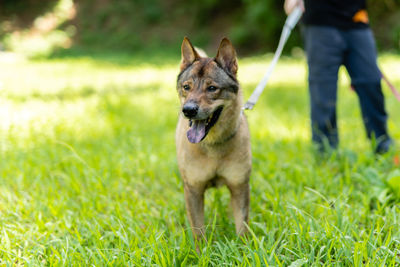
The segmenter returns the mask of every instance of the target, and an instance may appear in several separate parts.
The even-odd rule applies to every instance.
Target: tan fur
[[[210,130],[207,136],[199,143],[190,143],[186,135],[189,128],[189,121],[181,112],[178,122],[176,132],[176,145],[178,166],[183,180],[187,213],[193,232],[197,238],[204,235],[204,193],[207,188],[214,185],[225,185],[230,189],[231,199],[237,234],[242,234],[247,231],[245,225],[248,221],[249,205],[249,180],[251,169],[251,157],[250,138],[247,121],[241,110],[242,104],[242,93],[240,87],[236,93],[225,88],[220,88],[218,94],[208,93],[204,88],[218,81],[224,82],[229,80],[221,70],[221,65],[236,78],[237,65],[236,60],[236,54],[230,42],[226,39],[222,40],[217,56],[214,61],[201,58],[191,45],[189,40],[185,38],[182,45],[182,56],[181,69],[183,77],[178,77],[178,83],[177,88],[182,106],[189,100],[199,103],[200,111],[209,114],[213,112],[219,107],[224,106],[217,122]],[[188,93],[181,87],[185,84],[189,84],[193,88]],[[203,70],[204,75],[197,75]]]

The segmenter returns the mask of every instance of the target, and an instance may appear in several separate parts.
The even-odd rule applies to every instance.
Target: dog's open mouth
[[[207,119],[203,120],[190,120],[189,123],[190,128],[187,132],[187,136],[188,140],[192,143],[198,143],[204,139],[207,135],[209,131],[215,124],[218,120],[223,108],[224,107],[218,107]]]

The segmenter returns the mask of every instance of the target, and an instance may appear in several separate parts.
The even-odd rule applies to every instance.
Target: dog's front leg
[[[237,235],[242,235],[246,233],[247,229],[246,225],[248,222],[250,196],[249,195],[249,183],[248,182],[238,185],[234,185],[228,186],[231,194],[231,205],[233,209],[233,213],[235,221],[236,231]]]
[[[202,238],[206,239],[205,238],[204,231],[204,193],[205,189],[204,186],[192,186],[186,183],[184,185],[184,190],[186,206],[187,213],[192,230],[192,231],[197,241]]]

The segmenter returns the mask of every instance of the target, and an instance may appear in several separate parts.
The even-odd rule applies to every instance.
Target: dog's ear
[[[236,52],[232,44],[227,38],[223,38],[220,44],[215,60],[226,70],[230,72],[236,76],[238,68],[236,56]]]
[[[182,71],[192,64],[195,60],[199,59],[200,57],[194,48],[190,41],[187,37],[184,37],[181,48],[181,63],[180,67],[181,71]]]

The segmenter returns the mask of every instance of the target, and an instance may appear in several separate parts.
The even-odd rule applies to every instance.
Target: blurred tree
[[[120,0],[116,1],[106,0],[74,0],[77,13],[75,18],[70,21],[60,25],[60,29],[67,29],[70,24],[74,25],[77,31],[75,37],[75,45],[93,48],[106,49],[117,49],[136,50],[145,47],[178,47],[184,35],[189,36],[196,45],[205,47],[210,46],[214,48],[223,36],[229,36],[242,53],[266,52],[271,51],[276,47],[285,18],[282,8],[283,0]],[[370,0],[369,5],[371,24],[374,30],[379,47],[383,49],[400,49],[400,0]],[[37,16],[44,13],[55,5],[59,1],[53,0],[2,0],[0,4],[0,35],[24,27],[29,27]],[[301,40],[299,30],[295,30],[287,45],[286,52],[294,46],[301,46]]]
[[[38,16],[45,13],[57,4],[57,1],[51,0],[2,0],[0,3],[0,34],[22,28],[29,27]]]
[[[390,49],[400,51],[400,0],[369,0],[368,2],[369,6],[368,6],[371,23],[378,45],[379,49]]]

